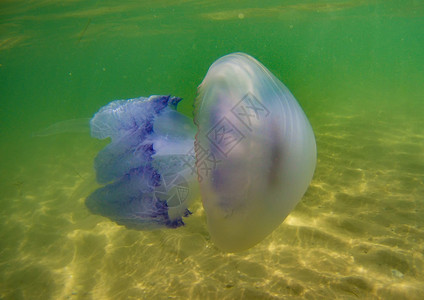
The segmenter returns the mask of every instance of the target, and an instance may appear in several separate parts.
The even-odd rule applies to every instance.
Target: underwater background
[[[2,0],[0,7],[0,299],[424,299],[424,0],[253,1],[159,0],[154,1]],[[168,93],[184,98],[178,109],[190,117],[197,88],[212,62],[224,55],[237,50],[255,57],[288,86],[303,108],[313,127],[317,139],[318,159],[314,178],[303,199],[281,225],[261,243],[246,251],[230,254],[218,250],[210,240],[200,199],[191,207],[192,215],[184,220],[187,225],[174,230],[139,231],[129,230],[103,217],[91,214],[84,205],[85,198],[98,187],[93,166],[94,157],[108,142],[94,139],[68,122],[68,132],[52,131],[47,135],[37,134],[50,125],[67,120],[89,118],[102,106],[113,100]]]

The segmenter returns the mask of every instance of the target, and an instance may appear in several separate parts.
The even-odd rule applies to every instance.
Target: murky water
[[[424,299],[424,62],[424,2],[415,1],[144,1],[3,1],[0,5],[0,227],[0,299],[246,299]],[[190,116],[197,88],[211,63],[219,57],[235,51],[243,51],[256,57],[289,87],[307,114],[316,134],[319,160],[313,181],[302,201],[278,229],[254,248],[235,254],[222,253],[210,240],[200,199],[191,208],[193,214],[185,220],[186,226],[177,229],[146,232],[129,230],[102,217],[90,214],[84,204],[85,198],[97,188],[92,160],[107,141],[99,141],[80,131],[46,136],[32,135],[60,121],[91,117],[100,107],[113,100],[156,94],[173,94],[184,98],[180,110]]]

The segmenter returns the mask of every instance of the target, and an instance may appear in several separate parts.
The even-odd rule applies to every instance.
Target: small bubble
[[[242,13],[239,13],[238,16],[239,19],[244,19],[245,17],[246,16]]]

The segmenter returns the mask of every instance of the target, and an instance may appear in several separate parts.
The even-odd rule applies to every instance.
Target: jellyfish
[[[245,250],[260,242],[282,223],[303,196],[312,178],[316,163],[316,145],[313,130],[304,112],[292,94],[275,76],[253,57],[243,53],[234,53],[222,57],[212,64],[199,88],[194,107],[194,122],[176,110],[181,98],[168,96],[154,96],[114,101],[99,110],[90,121],[91,135],[100,139],[111,138],[111,142],[98,153],[94,163],[97,179],[102,186],[93,192],[86,200],[86,205],[93,213],[105,216],[118,223],[134,229],[147,230],[166,227],[175,228],[184,224],[183,218],[190,215],[189,206],[197,198],[201,197],[211,238],[215,245],[224,251],[233,252]]]
[[[90,121],[91,135],[96,138],[101,139],[110,138],[111,142],[99,152],[94,161],[97,182],[103,186],[93,192],[86,200],[86,205],[92,213],[107,217],[119,224],[131,229],[148,230],[167,227],[175,228],[184,224],[182,217],[190,215],[188,207],[197,195],[197,182],[194,166],[193,138],[195,134],[195,127],[191,119],[176,111],[181,98],[166,96],[151,96],[147,98],[139,98],[124,100],[116,100],[101,108]]]
[[[195,142],[197,159],[196,164],[202,201],[207,219],[207,226],[213,242],[220,248],[226,251],[233,252],[249,248],[261,241],[283,222],[286,217],[301,199],[311,181],[316,166],[316,143],[312,128],[302,109],[290,91],[264,66],[251,56],[241,53],[235,53],[224,56],[212,64],[199,88],[195,106],[195,123],[198,128]]]
[[[51,125],[36,132],[32,133],[32,137],[45,137],[62,134],[67,133],[89,133],[89,126],[90,118],[80,118],[78,119],[72,119],[58,122]]]

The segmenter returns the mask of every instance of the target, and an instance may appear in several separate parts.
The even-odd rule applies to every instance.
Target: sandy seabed
[[[199,199],[191,208],[193,214],[185,220],[186,226],[173,230],[160,230],[148,232],[129,230],[102,217],[90,214],[84,204],[85,197],[97,187],[91,161],[104,144],[86,136],[75,134],[26,139],[21,146],[28,149],[6,163],[6,171],[1,173],[0,299],[283,299],[424,299],[424,147],[423,120],[407,120],[405,115],[389,116],[382,112],[368,112],[353,114],[343,109],[337,113],[328,112],[312,119],[318,146],[318,162],[315,176],[304,198],[284,222],[265,240],[249,250],[234,254],[223,253],[210,241],[206,226],[206,218]]]

